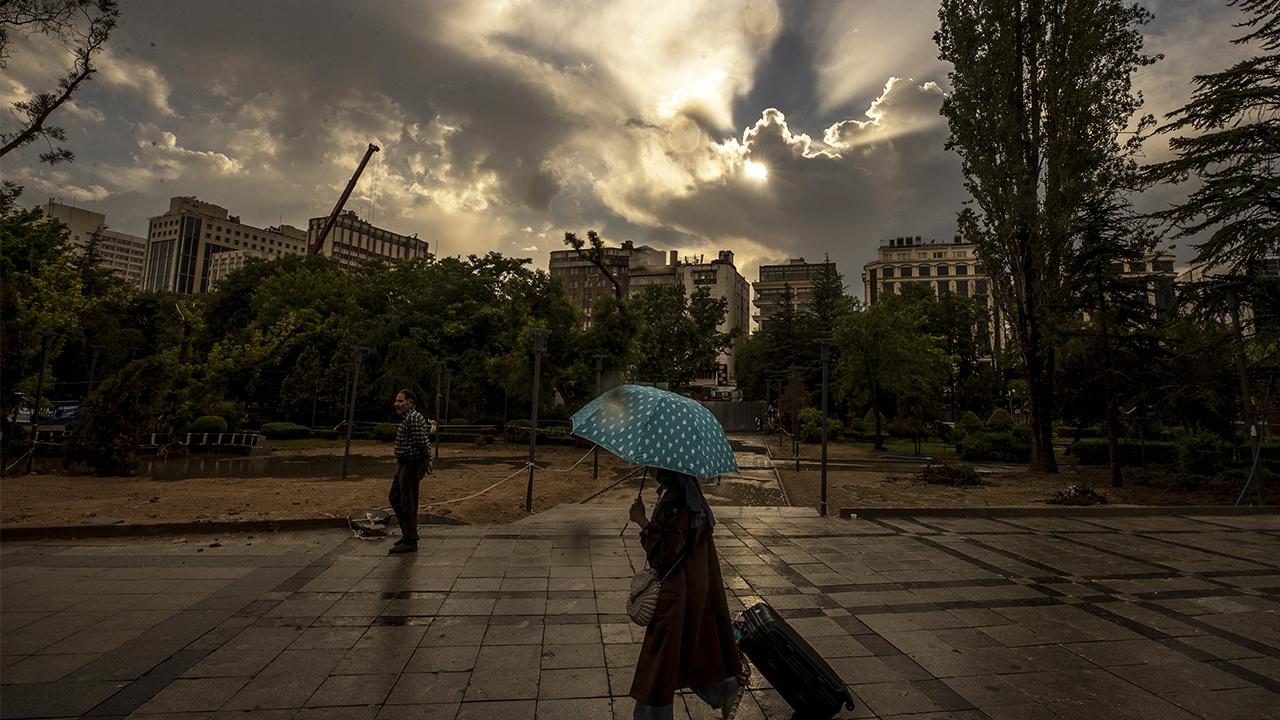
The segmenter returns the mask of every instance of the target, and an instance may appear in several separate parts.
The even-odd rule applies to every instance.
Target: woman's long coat
[[[650,524],[641,531],[641,541],[651,567],[664,574],[684,552],[688,552],[662,584],[653,621],[646,630],[629,696],[647,705],[658,706],[672,704],[677,689],[712,685],[740,673],[741,666],[731,624],[719,562],[709,524],[689,528],[689,514],[680,488],[672,485],[663,493],[654,509]]]

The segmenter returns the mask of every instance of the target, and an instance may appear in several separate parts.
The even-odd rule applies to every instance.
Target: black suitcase
[[[746,610],[743,615],[745,626],[738,644],[748,658],[795,711],[796,720],[830,720],[843,706],[850,710],[855,709],[854,699],[843,680],[831,667],[770,605],[761,602]]]

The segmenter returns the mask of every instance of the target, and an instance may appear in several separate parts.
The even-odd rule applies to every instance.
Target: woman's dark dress
[[[719,562],[712,537],[712,529],[707,523],[695,528],[689,528],[689,515],[681,490],[671,485],[655,506],[651,523],[641,531],[641,541],[651,566],[660,573],[666,572],[688,546],[688,554],[662,584],[654,619],[646,631],[629,696],[647,705],[660,706],[671,704],[678,689],[711,685],[738,674],[741,667],[732,629]]]

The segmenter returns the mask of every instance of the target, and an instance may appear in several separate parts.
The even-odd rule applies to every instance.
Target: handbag
[[[626,608],[627,613],[633,623],[646,628],[653,620],[662,583],[679,564],[685,558],[683,553],[661,577],[657,571],[647,566],[635,574],[632,580]]]

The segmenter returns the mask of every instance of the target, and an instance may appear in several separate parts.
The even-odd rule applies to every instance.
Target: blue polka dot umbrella
[[[739,469],[727,438],[721,426],[709,410],[691,399],[656,388],[634,385],[621,385],[597,397],[572,416],[572,433],[593,442],[629,463],[670,470],[705,479],[719,474],[738,473]]]

